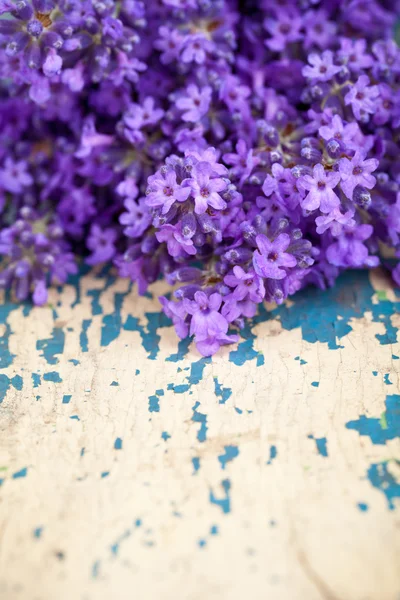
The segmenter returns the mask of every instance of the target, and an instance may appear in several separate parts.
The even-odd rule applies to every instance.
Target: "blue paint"
[[[137,377],[140,373],[140,370],[138,369],[136,369],[135,374]]]
[[[238,345],[237,349],[230,352],[229,357],[230,362],[232,362],[237,366],[242,366],[247,362],[257,357],[258,353],[254,350],[253,345],[253,338],[245,340]],[[242,332],[239,333],[243,336]]]
[[[37,350],[42,350],[42,356],[46,359],[47,363],[53,365],[57,364],[60,360],[55,356],[64,353],[65,335],[62,329],[58,327],[54,327],[51,334],[51,337],[46,339],[40,340],[37,341],[36,346]]]
[[[96,277],[96,279],[103,280],[105,279],[105,283],[102,289],[92,289],[87,291],[87,296],[92,297],[91,306],[91,312],[93,316],[99,315],[103,313],[100,303],[100,299],[103,293],[107,291],[116,281],[116,277],[110,274],[110,265],[106,265],[106,266]]]
[[[89,328],[92,323],[92,319],[85,319],[82,321],[82,325],[81,332],[79,337],[80,347],[82,352],[84,353],[88,352],[88,337],[87,333]]]
[[[4,374],[0,374],[0,403],[2,403],[10,386],[10,380],[8,376]]]
[[[165,441],[166,441],[172,437],[167,433],[169,432],[163,431],[161,435],[162,439]]]
[[[392,354],[392,359],[395,360],[399,360],[400,358],[400,357],[394,354]]]
[[[76,359],[69,359],[68,363],[69,362],[70,362],[75,366],[79,365],[80,363],[80,361]]]
[[[96,579],[98,577],[100,568],[100,561],[95,561],[92,567],[92,573],[91,571],[92,577],[92,578]]]
[[[240,415],[244,414],[243,413],[243,410],[237,407],[234,407],[236,412]]]
[[[194,475],[199,471],[200,467],[200,458],[198,457],[193,457],[192,459],[193,471],[192,475]]]
[[[385,374],[384,377],[384,383],[387,385],[393,385],[393,384],[389,379],[389,374]]]
[[[43,527],[39,526],[41,527],[38,527],[33,530],[33,534],[34,538],[39,539],[41,538],[43,531]]]
[[[263,353],[259,352],[257,357],[256,366],[259,367],[264,365],[265,363],[265,359]]]
[[[136,528],[140,527],[142,523],[140,519],[137,519],[134,523],[132,527],[126,530],[110,547],[111,553],[113,556],[117,556],[119,552],[121,543],[123,542],[131,536],[134,532],[134,528]]]
[[[202,381],[204,372],[205,366],[211,363],[211,357],[204,357],[199,360],[191,364],[189,377],[187,379],[190,385],[196,385]]]
[[[160,407],[159,398],[155,395],[153,395],[148,397],[149,402],[148,405],[148,411],[151,412],[158,412],[160,411]]]
[[[177,353],[171,354],[168,358],[167,356],[166,361],[171,362],[177,362],[183,360],[187,355],[189,351],[191,341],[192,341],[190,337],[188,337],[184,339],[179,341],[178,345],[178,349]]]
[[[200,405],[200,402],[196,402],[192,408],[193,412],[192,419],[193,422],[200,423],[200,427],[197,434],[197,438],[200,443],[203,443],[207,438],[207,429],[208,431],[207,422],[207,415],[204,414],[197,411],[197,409]]]
[[[164,396],[164,390],[162,389],[157,389],[155,393],[156,393],[157,396]]]
[[[277,456],[277,449],[275,445],[271,445],[269,453],[269,459],[266,464],[269,465],[271,465],[273,461]]]
[[[358,509],[362,512],[365,512],[369,510],[368,504],[360,502],[360,503],[357,504]]]
[[[224,479],[221,483],[225,496],[221,498],[217,498],[212,490],[210,492],[209,499],[211,504],[214,504],[220,507],[224,514],[230,513],[231,509],[231,503],[230,496],[231,484],[229,479]]]
[[[213,525],[210,529],[210,534],[214,536],[219,534],[219,530],[217,525]]]
[[[200,539],[199,541],[198,539],[198,544],[200,548],[204,548],[206,545],[206,540],[204,539]]]
[[[374,445],[383,445],[389,440],[400,437],[400,395],[395,394],[386,396],[385,404],[386,408],[380,419],[376,418],[370,418],[361,414],[358,420],[350,421],[346,424],[346,428],[357,431],[361,436],[368,436]]]
[[[10,387],[11,386],[18,391],[21,391],[23,387],[23,380],[20,375],[16,375],[12,378],[10,378],[4,374],[0,374],[0,404],[2,403]]]
[[[239,450],[237,446],[233,445],[226,445],[228,446],[224,446],[224,454],[218,456],[218,459],[221,465],[222,469],[226,469],[225,468],[228,462],[230,462],[236,458],[239,454]]]
[[[232,393],[232,392],[231,388],[226,388],[222,386],[219,382],[217,377],[214,377],[214,386],[215,394],[219,399],[220,397],[219,404],[225,404],[227,400],[231,397]]]
[[[80,456],[83,457],[85,453],[85,447],[82,447],[80,452]]]
[[[102,479],[108,477],[110,472],[109,471],[105,471],[101,473],[101,477]]]
[[[25,467],[20,470],[16,472],[12,475],[12,479],[14,479],[25,478],[27,474],[27,467]]]
[[[126,295],[126,293],[114,293],[114,312],[108,315],[103,316],[102,322],[101,339],[100,343],[102,347],[107,346],[113,341],[118,338],[122,326],[121,311],[123,303],[124,298]]]
[[[300,365],[303,365],[308,364],[307,361],[306,361],[299,356],[296,356],[294,360],[300,361]]]
[[[117,450],[121,450],[123,445],[123,440],[119,437],[117,437],[114,443],[114,449]]]
[[[308,439],[312,439],[315,441],[317,450],[320,455],[324,457],[328,457],[327,442],[327,441],[326,437],[316,438],[312,435],[308,435]]]
[[[147,321],[146,326],[143,326],[138,319],[129,315],[123,327],[126,331],[137,331],[141,337],[143,347],[148,353],[147,359],[156,360],[159,350],[159,342],[161,338],[157,333],[158,328],[172,327],[172,323],[162,311],[158,312],[145,313],[145,317]]]
[[[171,383],[170,382],[167,386],[167,389],[170,390],[174,391],[174,393],[178,394],[182,394],[188,391],[190,388],[189,384],[185,384],[175,385]]]
[[[5,326],[4,334],[0,338],[0,369],[6,368],[10,366],[13,362],[15,355],[10,352],[9,347],[9,339],[12,334],[13,333],[9,324],[8,323],[8,318],[12,312],[20,308],[20,304],[11,303],[8,298],[7,301],[0,305],[0,324]]]
[[[43,380],[55,383],[60,383],[62,382],[62,378],[60,376],[58,372],[52,371],[54,372],[49,372],[44,374],[43,376]]]
[[[372,374],[376,377],[378,375],[378,371],[374,371],[376,370],[372,371]]]
[[[384,325],[385,333],[375,335],[381,344],[395,344],[397,340],[397,329],[391,324],[391,316],[400,312],[400,302],[383,301],[373,305],[372,300],[374,292],[369,280],[367,271],[353,270],[341,275],[337,280],[334,287],[324,290],[309,287],[296,293],[293,298],[293,305],[289,306],[282,304],[269,313],[265,307],[261,307],[257,316],[251,320],[249,327],[276,318],[280,320],[283,328],[289,331],[300,327],[302,331],[302,338],[310,343],[326,343],[329,349],[340,349],[340,344],[336,341],[348,334],[352,329],[350,323],[353,318],[361,318],[367,311],[371,312],[373,321]],[[251,338],[238,354],[233,353],[230,357],[235,364],[244,364],[245,360],[255,357]]]
[[[16,375],[11,379],[11,383],[14,388],[18,391],[21,391],[23,387],[23,380],[21,376],[20,375]]]
[[[313,381],[311,384],[312,386],[318,388],[319,386],[319,382],[317,381]]]
[[[79,265],[79,269],[77,273],[69,276],[67,281],[68,285],[70,285],[75,288],[75,300],[71,304],[71,308],[75,308],[81,301],[81,291],[80,287],[81,277],[90,272],[90,268],[87,264],[82,263]]]
[[[383,461],[383,462],[371,464],[367,472],[367,476],[371,484],[382,492],[385,496],[387,500],[389,510],[394,510],[395,508],[394,499],[400,499],[400,482],[396,481],[393,475],[388,471],[388,461]],[[400,467],[400,461],[394,460],[398,467]]]
[[[115,387],[119,386],[119,383],[117,381],[113,381],[110,385],[110,386]]]
[[[78,415],[73,415],[69,417],[72,421],[73,420],[80,421],[80,419]]]
[[[40,386],[41,384],[41,378],[40,374],[36,373],[32,373],[31,375],[33,384],[33,387],[36,388]]]
[[[63,395],[62,405],[63,404],[69,404],[70,401],[72,397],[72,395]]]

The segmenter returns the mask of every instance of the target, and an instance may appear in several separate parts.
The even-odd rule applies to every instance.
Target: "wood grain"
[[[157,296],[164,291],[162,282],[154,285],[151,297],[138,297],[126,282],[105,271],[86,273],[61,290],[53,290],[49,306],[40,309],[3,302],[0,313],[0,482],[0,599],[5,600],[173,600],[234,600],[246,597],[256,600],[400,600],[400,346],[397,338],[399,298],[379,271],[345,277],[332,292],[305,291],[284,307],[270,307],[245,331],[239,347],[226,347],[212,359],[202,359],[193,347],[178,342],[169,322],[160,315]]]

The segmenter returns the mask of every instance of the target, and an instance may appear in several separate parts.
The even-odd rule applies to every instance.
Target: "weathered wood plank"
[[[123,600],[132,598],[237,599],[248,596],[255,600],[398,600],[400,596],[400,348],[398,337],[400,301],[379,272],[372,274],[373,287],[364,273],[347,276],[328,292],[305,291],[287,305],[262,314],[245,332],[239,347],[224,348],[214,359],[204,359],[184,342],[179,344],[167,320],[160,314],[156,296],[164,290],[161,282],[153,287],[153,298],[138,298],[126,281],[115,280],[110,273],[86,274],[62,291],[53,291],[49,308],[33,309],[4,302],[0,309],[1,344],[0,349],[0,597],[5,600]]]

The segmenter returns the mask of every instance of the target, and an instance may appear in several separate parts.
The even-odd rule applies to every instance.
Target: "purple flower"
[[[356,222],[353,218],[354,214],[354,210],[349,210],[345,213],[343,215],[338,207],[333,210],[327,215],[320,216],[316,218],[315,222],[317,226],[316,230],[319,235],[323,235],[328,229],[334,237],[338,237],[342,233],[344,225],[350,228],[354,226]]]
[[[285,233],[281,233],[272,241],[262,234],[256,235],[256,241],[258,249],[253,253],[253,263],[256,274],[261,277],[275,279],[283,279],[286,275],[286,271],[283,267],[295,267],[297,263],[296,258],[291,254],[285,252],[290,244],[290,236]]]
[[[183,236],[181,224],[176,225],[164,224],[156,233],[156,237],[159,242],[167,242],[168,253],[175,258],[183,256],[186,254],[191,255],[196,255],[196,249],[193,243],[192,236]]]
[[[225,190],[227,186],[225,181],[220,178],[211,178],[212,171],[207,162],[200,162],[195,166],[193,176],[188,182],[190,189],[195,201],[195,212],[198,214],[204,214],[209,206],[217,210],[223,210],[227,207],[227,203],[222,198],[219,193]]]
[[[246,115],[249,113],[249,109],[247,99],[250,95],[251,91],[247,85],[243,85],[237,76],[226,76],[222,82],[219,92],[219,98],[224,102],[225,102],[229,110],[233,112],[236,111]]]
[[[351,105],[355,118],[362,121],[368,120],[369,116],[367,115],[374,113],[377,105],[377,99],[379,95],[379,88],[375,85],[370,87],[370,78],[366,75],[361,75],[345,96],[344,100],[346,105]]]
[[[327,49],[320,55],[313,53],[308,56],[308,62],[313,66],[305,66],[302,70],[302,74],[306,77],[315,81],[323,81],[323,82],[331,80],[341,69],[341,67],[333,64],[333,53]]]
[[[365,39],[357,39],[353,40],[348,38],[341,38],[340,43],[341,47],[337,54],[341,62],[347,65],[351,72],[357,73],[372,66],[373,62],[372,56],[366,53],[367,44]]]
[[[329,125],[324,125],[318,128],[318,133],[323,139],[327,141],[333,138],[342,142],[346,148],[353,149],[357,149],[362,142],[363,138],[359,127],[356,122],[344,123],[339,115],[334,115]]]
[[[189,63],[194,62],[200,65],[204,63],[206,59],[207,53],[212,51],[212,45],[210,41],[206,39],[203,35],[191,35],[186,37],[183,43],[183,50],[181,54],[181,60],[185,63]]]
[[[194,84],[190,84],[186,90],[186,96],[181,97],[176,101],[176,105],[179,110],[185,111],[182,115],[182,120],[195,123],[201,119],[208,111],[210,104],[212,95],[212,91],[210,87],[206,86],[200,89]]]
[[[182,339],[186,338],[189,333],[189,327],[188,323],[186,319],[187,313],[183,302],[175,302],[168,299],[164,297],[159,297],[159,300],[162,306],[163,310],[167,317],[171,319],[174,325],[177,335]]]
[[[336,24],[328,20],[327,13],[323,10],[309,10],[304,16],[304,27],[306,31],[304,38],[304,45],[306,49],[315,46],[324,49],[332,43],[337,29]]]
[[[313,167],[313,175],[304,175],[300,181],[300,185],[309,192],[301,202],[302,208],[311,211],[320,208],[321,212],[328,213],[337,207],[340,203],[339,196],[333,191],[340,181],[340,174],[335,172],[326,173],[322,165],[318,164]]]
[[[94,223],[91,227],[89,236],[87,242],[87,246],[91,251],[91,255],[85,260],[90,265],[94,265],[109,261],[114,257],[116,249],[115,248],[115,243],[117,236],[115,229],[111,228],[102,228]]]
[[[389,207],[387,216],[386,220],[386,224],[388,231],[389,238],[393,246],[397,246],[400,241],[400,192],[398,192],[396,196],[396,202]]]
[[[248,149],[244,140],[240,139],[236,146],[236,153],[228,153],[223,156],[224,161],[228,164],[234,166],[233,173],[240,178],[240,185],[242,185],[249,177],[256,166],[260,163],[260,159],[253,155],[253,149]]]
[[[133,129],[139,129],[143,127],[154,125],[160,121],[164,115],[164,110],[155,107],[155,100],[151,97],[146,97],[140,106],[140,104],[131,104],[127,112],[124,116],[124,121],[127,126]]]
[[[11,158],[7,156],[3,167],[0,171],[0,188],[11,193],[17,194],[21,194],[27,187],[31,186],[33,182],[33,178],[27,170],[28,166],[26,161],[15,161]]]
[[[49,77],[60,74],[62,67],[63,62],[61,57],[57,53],[53,47],[49,51],[45,60],[43,64],[43,71],[46,76]]]
[[[190,194],[190,187],[183,187],[177,183],[177,177],[175,171],[169,169],[165,174],[160,172],[153,176],[149,177],[149,181],[148,194],[146,198],[146,204],[150,207],[158,207],[162,208],[162,213],[166,214],[175,202],[182,202],[186,201]]]
[[[225,276],[224,281],[225,283],[234,289],[232,296],[235,301],[241,301],[248,297],[251,301],[259,303],[264,297],[265,293],[265,289],[263,281],[253,270],[246,272],[243,268],[236,264],[233,268],[232,273]]]
[[[234,335],[227,335],[229,325],[227,320],[219,311],[222,301],[221,295],[217,293],[213,293],[208,297],[204,292],[198,291],[194,294],[194,300],[184,300],[184,306],[187,312],[192,316],[190,324],[190,335],[194,335],[197,348],[202,355],[207,356],[215,353],[221,345],[231,343],[237,341],[238,336]]]
[[[198,162],[203,162],[207,163],[212,172],[212,176],[225,176],[228,174],[228,170],[225,166],[218,162],[220,154],[214,147],[209,147],[203,150],[198,149],[198,150],[187,151],[186,154],[187,157],[194,158]]]
[[[125,235],[130,238],[139,238],[148,228],[152,221],[152,216],[146,204],[146,198],[141,198],[137,203],[133,197],[129,197],[123,202],[127,212],[122,213],[119,218],[120,223],[125,226],[124,231]]]
[[[80,92],[83,88],[85,84],[84,73],[84,67],[83,63],[79,63],[73,68],[63,69],[62,78],[63,83],[67,85],[71,91],[76,93]]]
[[[376,111],[373,117],[374,124],[378,125],[382,125],[386,123],[391,119],[394,107],[394,95],[391,87],[385,83],[381,83],[378,87],[379,87],[379,95],[377,107]]]
[[[133,177],[128,177],[121,181],[116,188],[116,192],[122,197],[131,198],[135,199],[139,193],[139,189],[137,185],[136,179]]]
[[[114,141],[114,136],[101,134],[96,131],[95,124],[95,120],[93,116],[91,116],[86,119],[82,132],[80,148],[76,151],[75,156],[82,159],[88,157],[95,148],[110,146]]]
[[[377,169],[379,164],[378,160],[373,158],[369,159],[365,159],[365,154],[362,150],[358,150],[352,159],[342,158],[339,162],[339,170],[341,178],[341,187],[347,198],[352,199],[354,190],[357,185],[363,186],[368,189],[372,189],[375,185],[376,179],[371,173]]]
[[[371,225],[363,224],[345,228],[344,234],[338,237],[336,241],[327,248],[326,255],[329,262],[333,265],[339,267],[358,267],[367,266],[371,267],[379,265],[379,261],[378,257],[370,256],[367,247],[362,243],[372,235],[373,229]]]
[[[276,19],[268,18],[264,21],[264,27],[271,36],[272,37],[265,42],[269,49],[275,52],[280,52],[286,48],[287,44],[297,42],[303,38],[301,31],[302,27],[302,21],[298,13],[292,10],[281,10],[279,9],[276,14]]]
[[[183,43],[184,37],[175,29],[170,29],[165,26],[159,28],[160,38],[154,43],[155,47],[162,52],[161,57],[161,62],[164,64],[169,64],[173,61],[178,59]]]

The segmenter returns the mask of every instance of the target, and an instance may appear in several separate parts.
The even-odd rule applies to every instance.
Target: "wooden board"
[[[400,300],[380,272],[346,274],[332,291],[307,289],[284,306],[264,311],[245,331],[239,346],[226,347],[211,360],[202,358],[186,341],[179,343],[167,319],[160,312],[157,296],[165,290],[161,282],[152,287],[152,296],[139,298],[128,282],[107,271],[83,273],[62,290],[53,290],[49,307],[35,308],[3,302],[0,315],[0,600],[223,600],[400,600],[400,349],[398,338]]]

